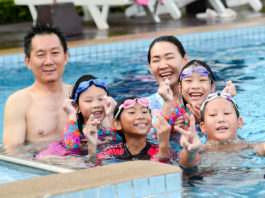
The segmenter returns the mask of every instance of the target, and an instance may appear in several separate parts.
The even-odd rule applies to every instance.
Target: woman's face
[[[85,124],[91,115],[93,114],[94,118],[99,119],[97,120],[102,121],[105,117],[105,112],[103,100],[103,97],[108,95],[107,94],[106,91],[102,88],[94,86],[96,85],[91,85],[88,89],[81,93],[79,99],[78,113],[80,113],[81,112],[84,118]]]
[[[188,59],[186,55],[182,57],[177,47],[173,44],[169,42],[162,41],[154,44],[150,51],[150,60],[149,69],[152,74],[155,78],[156,80],[159,84],[167,79],[170,81],[170,86],[172,86],[177,85],[180,72],[183,66],[187,63]]]
[[[201,106],[202,104],[206,99],[209,94],[213,92],[215,88],[215,84],[213,83],[211,83],[211,81],[208,75],[200,75],[195,72],[193,72],[190,76],[182,79],[180,86],[181,93],[186,102],[191,105],[197,105]]]

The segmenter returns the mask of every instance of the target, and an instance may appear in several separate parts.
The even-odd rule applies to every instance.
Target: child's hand
[[[162,97],[165,102],[172,102],[173,100],[173,93],[169,85],[169,81],[170,82],[167,78],[165,81],[160,83],[158,90],[159,95]]]
[[[71,120],[76,120],[76,114],[77,112],[73,105],[73,100],[71,99],[65,99],[64,103],[63,104],[63,109],[66,113],[68,115],[68,119]]]
[[[265,143],[263,142],[264,143],[260,143],[253,145],[253,148],[257,151],[260,156],[265,156]]]
[[[111,115],[112,117],[115,108],[117,104],[117,103],[112,97],[108,96],[104,96],[103,101],[104,99],[104,105],[106,116],[110,116]]]
[[[169,139],[171,130],[171,126],[168,123],[162,116],[158,114],[157,117],[157,121],[153,123],[154,126],[157,131],[159,146],[159,152],[158,157],[163,159],[165,158],[169,158]]]
[[[180,141],[181,146],[187,151],[191,153],[196,152],[200,149],[201,146],[201,142],[199,137],[196,133],[195,124],[195,120],[193,115],[191,115],[190,118],[190,124],[189,131],[187,131],[177,126],[174,126],[175,130],[182,134]]]
[[[193,104],[188,104],[186,105],[189,111],[194,117],[196,121],[197,125],[198,124],[201,122],[201,118],[200,109],[201,105],[195,104],[191,105]]]
[[[83,132],[87,140],[88,144],[88,150],[90,154],[92,153],[96,153],[97,144],[98,138],[98,127],[97,127],[100,123],[101,122],[96,119],[95,119],[93,115],[91,115],[86,124],[85,129],[84,127]]]
[[[230,80],[226,82],[226,86],[223,90],[222,92],[224,93],[228,93],[229,95],[233,97],[234,96],[237,94],[236,91],[235,83],[234,85],[231,80]]]
[[[184,127],[184,123],[185,119],[183,116],[178,116],[180,117],[177,117],[174,123],[174,126],[177,126],[181,128]]]
[[[109,136],[110,137],[106,137],[103,141],[99,140],[98,139],[97,145],[100,146],[98,145],[103,145],[108,143],[114,140],[113,139],[113,138]]]

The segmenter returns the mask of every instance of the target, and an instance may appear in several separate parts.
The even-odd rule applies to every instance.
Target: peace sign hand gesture
[[[94,153],[96,153],[98,137],[98,126],[100,123],[101,122],[96,119],[95,119],[93,115],[91,115],[86,124],[85,129],[84,127],[83,132],[86,138],[87,138],[88,146],[88,150],[89,154]]]
[[[183,148],[181,152],[181,156],[179,161],[181,165],[187,167],[191,167],[197,164],[199,160],[199,155],[198,153],[201,146],[201,142],[199,137],[196,133],[195,124],[195,119],[193,115],[191,115],[190,118],[190,124],[189,131],[187,131],[175,125],[174,127],[178,132],[182,134],[180,141],[180,143]]]
[[[199,137],[196,133],[195,124],[195,119],[193,115],[191,115],[190,118],[190,124],[189,131],[187,131],[181,128],[176,125],[174,126],[175,130],[177,130],[182,135],[180,141],[181,146],[186,150],[189,152],[196,152],[200,149],[201,145],[201,142]]]

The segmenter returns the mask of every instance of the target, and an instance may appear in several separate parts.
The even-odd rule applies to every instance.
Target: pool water
[[[182,41],[185,48],[190,59],[199,59],[208,63],[212,68],[217,80],[217,90],[221,90],[225,85],[225,81],[231,80],[236,84],[237,90],[237,96],[235,97],[244,121],[243,129],[238,131],[238,138],[250,142],[265,142],[265,105],[263,101],[265,88],[265,27],[256,27],[254,28],[246,28],[238,30],[234,30],[184,35],[177,37]],[[135,41],[89,47],[77,48],[70,49],[70,61],[66,68],[64,76],[64,83],[73,84],[82,74],[91,74],[102,79],[107,83],[110,90],[110,94],[116,99],[130,95],[147,96],[153,93],[157,90],[157,84],[148,71],[147,52],[152,39],[141,41]],[[201,163],[197,171],[186,173],[184,180],[185,186],[183,194],[184,197],[248,197],[248,195],[265,197],[264,187],[265,157],[260,157],[251,149],[226,154],[222,153],[208,153],[201,156]],[[0,62],[0,66],[2,74],[0,77],[0,127],[2,130],[4,103],[8,96],[15,91],[25,87],[31,85],[33,81],[33,77],[30,71],[25,67],[23,62],[19,54],[19,62],[7,65]]]

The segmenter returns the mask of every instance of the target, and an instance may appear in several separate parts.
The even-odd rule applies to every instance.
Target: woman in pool
[[[201,151],[211,151],[215,150],[220,151],[225,151],[229,152],[247,148],[252,147],[258,152],[260,156],[265,156],[265,143],[252,144],[241,140],[237,141],[237,134],[238,128],[242,128],[243,123],[243,119],[239,115],[239,111],[237,106],[235,102],[229,94],[223,93],[219,91],[209,95],[201,107],[201,121],[200,125],[201,131],[207,135],[207,140],[206,144],[202,146]],[[189,134],[184,130],[176,126],[174,127],[185,136],[189,136]]]
[[[172,132],[170,136],[170,144],[174,151],[179,152],[182,148],[180,144],[180,140],[181,134],[173,130],[175,122],[179,117],[186,117],[181,127],[187,130],[188,129],[189,115],[190,113],[188,109],[189,106],[193,106],[194,109],[200,107],[203,102],[209,94],[213,92],[215,88],[215,78],[209,66],[205,63],[201,61],[197,60],[193,60],[186,64],[180,72],[179,83],[178,87],[182,96],[183,103],[184,104],[172,107],[173,98],[173,94],[171,90],[169,85],[169,81],[162,82],[158,90],[158,92],[162,97],[164,99],[164,103],[161,111],[161,115],[168,121],[172,128]],[[196,110],[192,113],[195,116],[197,124],[199,122],[197,112]],[[205,136],[201,141],[205,142]],[[204,135],[199,133],[201,137]],[[154,130],[155,135],[157,130]],[[199,129],[199,126],[196,127]]]
[[[178,87],[180,73],[184,65],[186,65],[188,61],[188,57],[182,44],[176,37],[172,36],[162,36],[155,39],[150,45],[148,53],[148,57],[149,69],[152,75],[153,75],[160,86],[164,86],[165,81],[168,80],[167,86],[168,85],[172,92],[172,100],[171,104],[172,110],[182,104],[182,96],[180,91]],[[164,98],[157,92],[148,98],[153,115],[160,112],[164,103]],[[231,94],[232,96],[236,94],[235,85],[230,81],[228,81],[224,90],[222,90],[226,92]],[[192,105],[188,105],[189,111],[195,114],[196,119],[197,118],[196,114],[199,110]],[[183,116],[182,116],[175,120],[174,119],[176,125],[183,125],[184,120]]]
[[[84,75],[78,79],[74,86],[70,99],[66,99],[63,107],[65,111],[68,116],[68,121],[66,126],[63,131],[62,136],[62,144],[52,143],[47,150],[40,153],[39,156],[47,155],[66,155],[72,153],[79,154],[86,153],[90,146],[86,144],[86,138],[87,134],[91,131],[96,131],[98,135],[98,139],[97,143],[102,144],[107,143],[111,141],[122,141],[121,137],[118,135],[117,131],[111,128],[111,125],[113,117],[113,111],[117,103],[110,97],[109,98],[108,90],[105,83],[101,80],[97,79],[93,76],[89,75]],[[62,149],[62,146],[65,148],[67,149]]]
[[[162,162],[169,162],[170,158],[170,154],[174,154],[169,150],[169,136],[171,128],[167,122],[162,116],[158,115],[157,122],[153,123],[158,133],[158,140],[159,146],[151,143],[147,140],[146,136],[150,129],[152,125],[151,114],[149,108],[149,103],[147,99],[143,98],[130,97],[124,99],[119,102],[114,111],[114,115],[113,126],[117,129],[123,140],[123,142],[117,145],[110,146],[103,149],[97,156],[99,160],[104,159],[108,157],[114,157],[117,159],[132,159],[136,158],[141,159],[149,159]],[[200,141],[196,133],[189,142],[191,147],[188,150],[184,149],[183,152],[185,157],[182,166],[191,166],[196,165],[199,160],[198,151],[200,147]],[[91,131],[90,136],[91,137],[87,139],[90,145],[95,148],[88,151],[92,154],[95,153],[97,144],[96,142],[97,138],[97,133]],[[172,155],[171,158],[175,158]]]

